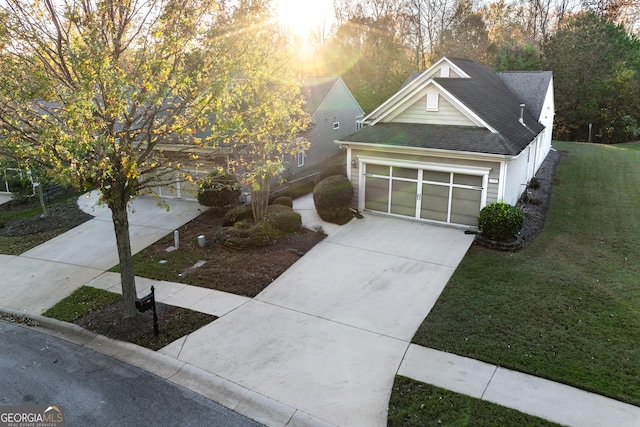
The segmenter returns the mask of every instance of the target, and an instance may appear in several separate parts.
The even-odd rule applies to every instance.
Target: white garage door
[[[477,216],[482,206],[484,175],[467,174],[455,171],[438,170],[375,164],[364,164],[364,209],[394,215],[453,224],[477,226]]]

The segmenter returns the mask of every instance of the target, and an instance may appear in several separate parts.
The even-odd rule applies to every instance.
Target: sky
[[[280,20],[286,27],[300,36],[304,37],[308,35],[309,31],[322,24],[323,20],[328,25],[333,19],[333,0],[274,0],[273,2],[276,6],[276,10]]]

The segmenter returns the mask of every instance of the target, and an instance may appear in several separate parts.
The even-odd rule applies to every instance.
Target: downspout
[[[498,191],[498,196],[496,201],[504,201],[505,199],[505,187],[507,172],[507,166],[508,164],[506,160],[504,160],[500,162],[499,184]]]
[[[352,150],[350,146],[347,146],[346,165],[347,178],[348,178],[350,182],[352,179]]]

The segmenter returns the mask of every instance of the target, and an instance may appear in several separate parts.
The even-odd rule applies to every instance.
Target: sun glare
[[[332,17],[330,7],[330,0],[275,0],[274,2],[279,22],[287,29],[302,39],[307,39],[310,33],[320,26],[324,24],[328,26]]]

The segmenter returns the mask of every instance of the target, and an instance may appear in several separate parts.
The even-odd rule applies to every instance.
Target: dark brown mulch
[[[136,270],[138,274],[156,279],[174,281],[236,294],[249,297],[254,297],[270,284],[303,255],[324,238],[323,234],[306,230],[288,234],[269,246],[247,248],[242,250],[229,248],[217,242],[215,237],[222,224],[222,214],[209,209],[179,229],[180,243],[179,251],[167,253],[166,249],[174,243],[172,235],[167,236],[149,247],[141,254],[136,257]],[[181,252],[197,253],[197,259],[206,263],[198,268],[190,268],[190,263],[185,269],[184,262],[180,260]],[[151,265],[156,264],[162,260],[169,260],[163,267],[156,267],[151,270],[151,274],[145,271],[144,264]],[[199,235],[205,235],[207,244],[205,248],[198,247],[197,239]],[[162,276],[152,277],[153,272],[162,269]]]
[[[122,300],[110,305],[88,313],[73,322],[86,329],[110,338],[133,343],[153,350],[157,350],[215,320],[218,317],[182,308],[156,302],[159,334],[155,337],[153,325],[153,311],[149,310],[130,318],[123,318],[121,311]]]
[[[30,217],[19,219],[6,221],[4,227],[0,227],[0,236],[12,237],[29,235],[57,230],[68,230],[77,226],[93,218],[93,216],[82,211],[77,205],[75,197],[73,197],[60,201],[58,201],[47,208],[47,216],[43,217],[41,212]],[[31,209],[36,209],[40,207],[39,201],[35,198],[25,203],[19,203],[13,200],[7,203],[0,205],[0,212],[12,213],[13,212],[20,212]]]
[[[532,202],[519,202],[517,206],[525,213],[525,220],[524,225],[520,233],[520,237],[525,247],[540,233],[544,226],[549,206],[556,168],[566,153],[561,151],[551,150],[543,163],[535,175],[541,187],[535,189],[530,189],[532,196]]]

